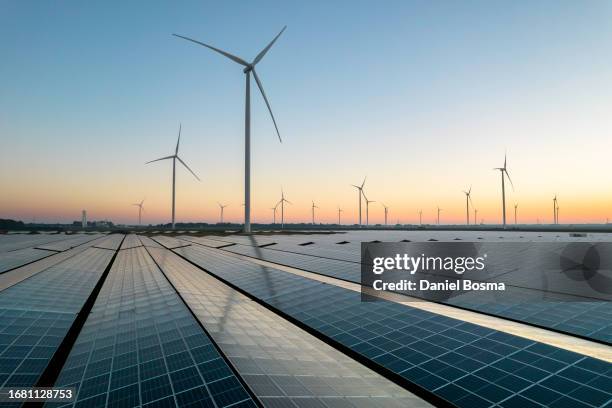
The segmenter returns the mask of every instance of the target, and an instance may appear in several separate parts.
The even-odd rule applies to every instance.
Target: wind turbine
[[[251,233],[250,211],[251,207],[250,181],[250,133],[251,129],[250,116],[250,78],[252,73],[270,114],[279,139],[283,143],[271,108],[260,80],[255,70],[255,66],[259,63],[284,31],[286,29],[286,25],[273,39],[250,63],[238,57],[227,52],[204,43],[178,34],[172,34],[175,36],[190,41],[208,48],[228,58],[244,67],[243,72],[246,78],[245,111],[245,212],[244,233]]]
[[[514,206],[514,224],[517,225],[517,213],[518,203],[515,203]]]
[[[380,204],[384,207],[385,222],[385,226],[387,226],[388,210],[390,208],[383,203]]]
[[[437,210],[437,225],[440,225],[440,213],[442,210],[438,205]]]
[[[144,199],[139,203],[135,203],[131,205],[139,207],[138,214],[138,224],[140,227],[141,223],[141,215],[144,210],[143,204],[145,200]]]
[[[223,221],[224,208],[225,208],[229,205],[222,205],[222,204],[218,202],[218,204],[220,208],[220,222],[222,225]]]
[[[555,195],[553,199],[553,224],[557,224],[558,222],[558,202],[556,194]]]
[[[511,185],[513,190],[514,190],[512,181],[507,170],[507,159],[505,153],[503,167],[498,168],[494,168],[494,170],[499,170],[501,174],[502,197],[502,207],[503,223],[503,227],[506,228],[506,211],[505,188],[505,177],[507,177]]]
[[[463,192],[466,196],[466,215],[467,225],[470,225],[469,205],[471,202],[471,188],[473,187],[469,186],[471,187],[467,190],[469,191],[463,191]],[[474,218],[474,224],[476,224],[476,218]]]
[[[422,210],[420,210],[418,211],[419,215],[419,224],[422,225]]]
[[[281,189],[281,198],[277,204],[277,207],[280,203],[281,207],[281,229],[285,228],[284,227],[284,203],[292,204],[291,202],[285,199],[283,189]]]
[[[362,198],[363,190],[367,177],[367,175],[360,186],[356,185],[351,185],[354,187],[358,190],[359,210],[359,226],[363,225],[362,224]]]
[[[317,208],[318,209],[319,207],[315,205],[314,201],[312,201],[312,225],[316,224],[315,223],[315,208]]]
[[[276,216],[277,208],[280,202],[275,205],[275,206],[270,208],[272,211],[273,209],[273,224],[276,224]]]
[[[341,214],[343,211],[339,206],[338,208],[338,225],[341,225]]]
[[[477,217],[478,209],[474,208],[474,225],[478,224],[477,223]]]
[[[361,192],[364,198],[366,205],[366,226],[369,226],[369,204],[374,202],[376,201],[370,200],[367,199],[362,187]]]
[[[175,195],[176,179],[176,161],[178,160],[186,169],[190,171],[197,180],[200,181],[200,179],[188,166],[178,155],[180,141],[181,131],[181,125],[179,125],[179,130],[177,142],[174,155],[172,155],[146,162],[145,164],[153,163],[154,162],[163,160],[172,159],[172,223],[172,229],[176,228],[175,227],[175,201],[176,193]]]

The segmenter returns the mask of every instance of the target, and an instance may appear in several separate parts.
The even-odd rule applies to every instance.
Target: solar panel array
[[[386,407],[427,407],[431,405],[363,366],[239,293],[175,255],[165,250],[153,248],[150,252],[187,304],[237,369],[239,373],[264,405],[288,407],[313,406],[340,407],[353,406]]]
[[[112,256],[105,250],[89,249],[58,265],[52,267],[0,292],[0,386],[33,386],[47,366],[49,361],[63,340],[78,313],[101,276]]]
[[[254,402],[203,331],[144,249],[136,248],[119,252],[93,308],[69,356],[57,382],[56,386],[75,387],[78,391],[76,402],[70,405],[93,407],[118,406],[171,406],[254,407]]]
[[[264,302],[271,307],[294,318],[319,335],[353,351],[365,359],[372,360],[385,369],[440,396],[461,407],[498,406],[505,407],[554,404],[576,407],[595,407],[612,400],[612,367],[609,363],[486,328],[391,302],[360,302],[360,293],[314,281],[274,269],[253,264],[221,253],[217,250],[191,246],[175,250],[198,265]],[[533,392],[541,386],[547,393]]]
[[[307,277],[317,274],[359,283],[359,241],[422,239],[422,232],[370,231],[341,234],[191,237],[83,234],[0,236],[0,386],[33,386],[51,362],[64,364],[54,386],[76,387],[76,400],[64,405],[78,407],[135,406],[290,407],[425,407],[445,401],[458,407],[555,407],[590,408],[612,406],[612,364],[545,344],[390,301],[361,302],[361,293]],[[484,297],[463,296],[447,301],[471,309],[609,341],[612,316],[607,305],[597,302],[503,304]],[[476,239],[519,241],[567,241],[566,237],[551,234],[480,232],[461,233],[436,231],[430,234],[437,240]],[[93,304],[85,302],[115,255],[111,268]],[[251,257],[304,270],[299,275],[251,261]],[[77,338],[68,355],[56,352],[69,332]],[[603,234],[588,240],[608,240]]]
[[[440,302],[540,326],[594,339],[612,345],[612,303],[601,301],[542,301],[534,300],[529,292],[516,288],[508,287],[508,292],[513,291],[513,299],[522,299],[510,301],[507,297],[503,302],[481,292],[440,300]],[[349,262],[338,259],[330,259],[298,252],[306,252],[317,251],[320,246],[308,246],[306,251],[298,245],[291,245],[291,252],[274,248],[278,246],[263,248],[239,244],[222,248],[226,251],[249,256],[268,261],[301,269],[323,275],[358,283],[361,279],[361,265],[356,262]],[[193,241],[208,245],[198,238]],[[354,253],[349,256],[360,258]],[[268,240],[274,241],[274,238],[267,237]],[[285,249],[290,245],[284,244]]]

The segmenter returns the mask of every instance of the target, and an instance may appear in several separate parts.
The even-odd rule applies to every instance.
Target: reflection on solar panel
[[[0,235],[0,252],[14,251],[15,250],[28,248],[55,242],[72,239],[72,235],[59,234],[47,235],[25,234],[27,235],[6,235],[4,236]]]
[[[293,318],[314,333],[365,359],[376,362],[382,370],[392,376],[398,376],[444,398],[460,407],[498,406],[507,407],[536,405],[583,407],[601,407],[612,400],[612,365],[602,361],[490,329],[387,301],[361,302],[359,293],[335,286],[323,284],[277,270],[237,259],[213,249],[192,246],[174,250],[190,260],[277,310]]]
[[[469,294],[440,301],[443,303],[540,326],[582,336],[607,343],[612,343],[612,302],[568,302],[536,301],[530,298],[530,293],[517,288],[508,287],[508,292],[513,291],[516,300],[514,304],[507,301],[501,302],[493,296],[488,297],[480,291],[473,296]],[[348,262],[337,259],[327,259],[312,255],[294,253],[276,249],[261,248],[243,245],[235,245],[223,249],[227,251],[257,258],[356,283],[360,283],[360,264],[353,262]],[[302,247],[295,245],[290,250],[300,251]],[[359,258],[359,254],[353,254],[352,256]]]
[[[56,386],[77,386],[78,394],[74,406],[100,407],[111,406],[179,406],[252,407],[256,405],[229,367],[143,247],[119,252],[93,308],[64,366]]]
[[[31,248],[22,249],[8,252],[0,253],[0,273],[3,273],[9,270],[43,258],[53,254],[48,251],[40,250]]]
[[[37,248],[50,250],[57,251],[64,251],[87,242],[93,241],[100,236],[96,235],[77,235],[75,237],[43,245],[38,245]]]
[[[390,381],[368,369],[227,286],[165,249],[150,249],[151,254],[184,299],[187,304],[234,365],[258,398],[266,405],[289,407],[308,406],[336,406],[353,402],[360,406],[409,407],[424,407],[429,405]]]
[[[128,235],[127,234],[121,246],[121,250],[142,246],[142,244],[140,240],[137,235],[131,234]]]
[[[52,267],[0,292],[0,386],[33,386],[46,367],[92,290],[100,278],[112,255],[109,251],[89,249],[58,265]]]

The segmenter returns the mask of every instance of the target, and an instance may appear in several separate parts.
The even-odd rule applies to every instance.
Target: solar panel
[[[547,300],[543,301],[534,300],[530,291],[508,286],[507,293],[512,292],[512,302],[509,295],[503,302],[493,296],[488,296],[482,292],[467,294],[440,301],[444,303],[544,327],[569,333],[612,344],[612,304],[608,302],[575,301],[569,302]],[[260,259],[305,270],[327,276],[359,283],[361,278],[361,265],[356,263],[323,258],[312,255],[291,253],[276,249],[262,248],[243,245],[237,245],[224,248],[226,251],[254,257]],[[512,259],[506,261],[511,264]],[[552,293],[549,297],[556,296]]]
[[[68,386],[77,388],[77,399],[72,406],[178,406],[255,407],[254,402],[200,326],[155,264],[144,248],[140,247],[119,252],[89,316],[59,376],[56,386]]]
[[[360,293],[316,282],[271,268],[266,268],[222,254],[219,250],[192,247],[175,250],[206,270],[265,302],[269,306],[292,317],[317,334],[377,364],[387,372],[397,375],[461,407],[493,406],[497,404],[503,407],[532,404],[545,404],[544,400],[547,396],[555,403],[576,407],[588,407],[603,406],[612,399],[612,364],[530,340],[388,301],[360,302]],[[597,403],[587,403],[580,396],[590,392],[597,397]],[[293,285],[278,286],[275,282],[294,280],[299,290]],[[532,392],[537,385],[551,392],[547,394]]]
[[[53,255],[48,251],[40,250],[31,248],[22,249],[13,251],[0,253],[0,273],[3,273],[7,271],[48,256]]]
[[[361,399],[364,406],[374,406],[378,403],[384,406],[411,407],[424,407],[429,405],[397,385],[351,359],[260,305],[232,289],[165,249],[151,249],[151,254],[190,308],[259,399],[265,403],[282,404],[286,406],[332,406],[340,404],[347,398]]]
[[[109,251],[89,249],[88,250],[0,292],[0,386],[33,386],[46,367],[49,361],[57,349],[84,303],[101,276],[112,255]]]

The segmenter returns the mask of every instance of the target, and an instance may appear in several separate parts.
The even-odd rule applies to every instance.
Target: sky
[[[243,220],[244,184],[244,75],[239,65],[203,47],[172,36],[176,32],[216,46],[250,61],[286,24],[288,28],[257,67],[284,141],[280,144],[262,98],[252,82],[252,222],[269,222],[282,188],[291,204],[285,208],[286,222],[310,222],[312,200],[317,204],[316,222],[337,221],[337,207],[343,208],[342,223],[357,222],[357,192],[350,184],[360,184],[365,176],[371,224],[384,222],[383,203],[389,207],[389,222],[415,223],[422,209],[424,222],[435,222],[437,206],[441,207],[441,223],[465,223],[465,190],[471,187],[479,222],[501,222],[501,191],[499,171],[506,153],[514,189],[507,185],[508,220],[513,223],[514,203],[518,203],[518,223],[552,222],[552,196],[559,196],[560,223],[602,223],[612,214],[612,114],[612,25],[612,3],[605,1],[355,1],[161,2],[149,1],[50,2],[3,0],[0,4],[0,217],[42,222],[71,222],[86,208],[90,219],[110,219],[117,223],[136,223],[138,209],[131,205],[145,198],[143,223],[170,222],[171,162],[143,163],[173,153],[179,125],[183,124],[180,156],[202,178],[200,183],[183,167],[177,170],[177,221],[216,222],[219,217],[218,201],[226,204],[225,221]]]

